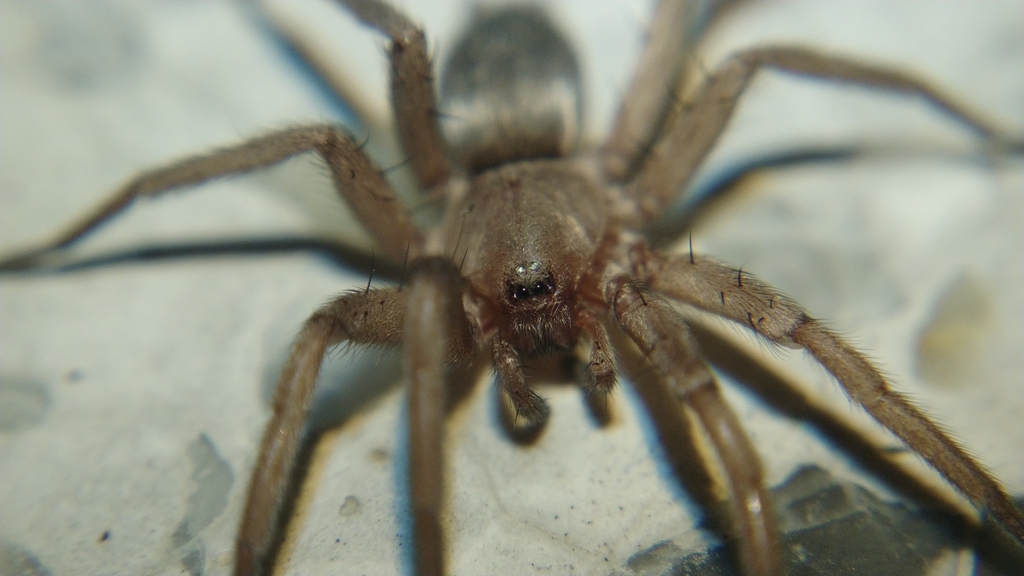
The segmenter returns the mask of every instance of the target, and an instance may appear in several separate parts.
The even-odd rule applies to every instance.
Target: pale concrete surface
[[[5,562],[24,561],[22,574],[226,574],[257,441],[268,413],[267,392],[290,339],[308,312],[335,293],[364,285],[367,279],[309,254],[162,261],[0,279],[0,546]],[[1024,174],[1019,158],[978,161],[973,137],[919,103],[772,76],[756,82],[711,168],[792,145],[866,143],[900,151],[842,165],[811,165],[761,178],[695,232],[694,247],[775,283],[864,349],[1019,495],[1024,493],[1024,393],[1024,225]],[[51,235],[139,169],[283,126],[337,118],[335,108],[272,42],[245,8],[224,2],[82,4],[0,3],[0,253]],[[540,441],[526,449],[509,442],[495,418],[490,387],[483,382],[450,420],[448,523],[453,574],[646,574],[629,558],[667,540],[683,551],[703,545],[708,536],[692,527],[700,509],[684,494],[663,462],[641,405],[627,385],[615,395],[615,421],[604,430],[593,424],[573,387],[545,387],[554,415]],[[919,71],[1019,134],[1024,132],[1024,8],[1017,2],[936,5],[925,3],[759,3],[745,7],[715,33],[707,65],[735,48],[784,39]],[[395,382],[395,357],[374,352],[355,360],[342,356],[328,371],[345,425],[322,440],[280,574],[383,574],[408,572],[409,539],[402,494],[402,388],[381,386],[373,399],[356,400],[363,373],[376,372]],[[79,257],[174,241],[306,232],[321,234],[340,210],[302,207],[281,190],[332,201],[313,161],[299,160],[279,169],[139,206],[75,250]],[[643,11],[630,4],[557,7],[582,53],[592,91],[591,118],[607,119],[643,30]],[[752,432],[774,486],[800,465],[813,463],[891,499],[892,493],[804,425],[782,418],[731,384],[728,394]],[[377,101],[385,97],[383,69],[380,40],[339,29],[337,36],[360,44],[339,54]],[[439,52],[464,14],[464,6],[414,3],[409,10],[433,33]],[[832,385],[825,373],[792,355],[798,372],[825,395]],[[970,557],[934,567],[938,572],[970,568]]]

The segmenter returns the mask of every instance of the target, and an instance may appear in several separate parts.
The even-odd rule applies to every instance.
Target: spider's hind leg
[[[375,0],[340,0],[363,23],[379,31],[391,40],[388,52],[391,62],[391,101],[400,144],[422,189],[427,190],[448,181],[451,170],[447,157],[447,148],[438,123],[438,107],[434,91],[432,67],[423,31],[404,14],[389,4]]]
[[[670,122],[660,140],[655,143],[627,188],[628,193],[636,200],[641,218],[646,221],[657,219],[676,199],[689,183],[725,129],[739,100],[758,71],[770,68],[794,74],[859,85],[864,87],[919,97],[985,139],[1002,144],[1014,141],[985,118],[934,86],[906,72],[821,53],[810,49],[795,47],[767,47],[747,50],[733,55],[712,74],[694,96],[691,108]]]

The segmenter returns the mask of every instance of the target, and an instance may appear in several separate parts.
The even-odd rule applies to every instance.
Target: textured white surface
[[[277,364],[304,316],[329,296],[367,281],[309,255],[169,261],[0,280],[0,409],[10,426],[0,432],[0,533],[5,547],[33,555],[52,575],[181,573],[225,574],[230,570],[232,543]],[[1023,493],[1024,364],[1024,179],[1019,161],[1000,157],[987,164],[947,152],[971,150],[972,138],[920,103],[771,77],[757,81],[714,162],[764,153],[789,144],[862,142],[946,153],[882,155],[852,164],[805,167],[762,179],[698,231],[695,247],[770,280],[850,336],[1017,493]],[[0,251],[5,252],[53,233],[140,169],[282,126],[335,118],[333,110],[240,5],[208,2],[66,4],[0,3]],[[448,525],[453,573],[611,573],[635,553],[665,539],[698,543],[689,514],[698,512],[669,474],[636,400],[627,387],[615,397],[616,420],[605,430],[593,425],[573,387],[544,388],[554,415],[540,442],[525,450],[508,441],[496,421],[489,386],[481,385],[450,420]],[[1012,2],[975,4],[782,2],[748,5],[716,33],[708,64],[732,48],[785,39],[919,71],[1013,130],[1024,133],[1024,7]],[[385,574],[407,569],[409,543],[402,502],[402,390],[395,388],[352,409],[357,414],[320,444],[281,574]],[[278,192],[317,169],[304,159],[265,175],[228,181],[140,206],[82,244],[83,256],[175,240],[323,230],[324,222]],[[589,113],[606,120],[631,50],[639,40],[644,18],[635,6],[558,7],[582,52],[598,56],[584,64],[596,97]],[[779,418],[731,387],[729,393],[764,457],[770,481],[778,484],[799,463],[816,462],[844,478],[860,474],[850,462],[799,424]],[[919,377],[919,340],[946,294],[947,307],[973,301],[981,312],[949,332],[977,354],[939,353],[953,377],[938,386]],[[198,460],[220,480],[233,471],[225,508],[207,518],[191,511],[192,539],[175,538],[197,486],[192,470]],[[463,6],[409,7],[442,49]],[[379,40],[338,32],[361,44],[338,54],[353,70],[384,67]],[[342,360],[334,371],[392,369],[393,357],[370,355],[361,361]],[[383,76],[356,72],[379,101],[385,97]],[[830,385],[820,369],[799,366],[819,389]],[[337,395],[350,396],[359,379],[350,375]]]

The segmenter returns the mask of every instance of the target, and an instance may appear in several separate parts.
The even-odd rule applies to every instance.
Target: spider
[[[528,290],[525,295],[527,299],[542,297],[544,292],[551,290],[550,281],[546,276],[541,276],[539,280],[533,284],[522,286]],[[534,273],[540,270],[532,270],[532,262],[527,262],[523,267],[521,274]],[[741,273],[737,272],[737,284],[742,284],[746,277]],[[518,285],[515,291],[510,294],[518,294]],[[748,286],[754,280],[748,280]],[[459,239],[455,241],[456,245],[459,243]],[[396,254],[392,254],[391,257],[396,257]],[[465,232],[461,228],[459,232]],[[454,229],[454,227],[449,226],[449,228]],[[701,258],[698,253],[697,258]],[[414,265],[412,269],[417,269]],[[518,265],[514,269],[518,270]],[[433,550],[437,550],[436,546]]]

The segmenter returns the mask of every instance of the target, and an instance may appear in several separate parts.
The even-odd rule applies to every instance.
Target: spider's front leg
[[[343,342],[376,345],[397,345],[405,341],[405,363],[409,381],[409,428],[411,500],[413,510],[417,568],[421,574],[441,574],[443,541],[438,518],[443,490],[441,452],[445,400],[444,367],[469,358],[475,347],[474,333],[463,309],[461,277],[450,261],[430,257],[413,264],[411,290],[379,289],[346,293],[320,308],[308,319],[298,337],[275,391],[272,419],[267,424],[253,472],[236,548],[236,575],[247,576],[270,572],[283,519],[279,517],[295,467],[320,365],[327,347]]]
[[[266,427],[254,467],[243,517],[236,544],[235,575],[250,576],[269,572],[269,565],[275,552],[282,505],[293,473],[323,356],[328,347],[345,341],[381,345],[397,345],[401,343],[408,293],[394,289],[375,289],[344,294],[320,308],[306,322],[298,337],[277,385],[273,405],[273,414]]]
[[[619,325],[644,354],[654,369],[658,379],[680,403],[680,407],[693,410],[712,445],[728,484],[730,521],[738,539],[739,563],[743,574],[750,576],[770,576],[782,573],[780,539],[773,507],[765,485],[759,457],[739,421],[722,397],[714,377],[700,353],[696,341],[680,315],[660,296],[633,283],[624,276],[610,281],[606,288],[606,305],[612,310]]]
[[[404,365],[409,382],[408,410],[410,501],[412,507],[415,572],[421,576],[439,576],[444,573],[444,540],[439,518],[443,494],[443,422],[446,404],[445,367],[469,357],[475,349],[475,335],[462,304],[462,279],[451,261],[441,258],[426,258],[414,264],[405,327]]]
[[[658,292],[707,312],[738,322],[777,344],[805,349],[836,378],[849,397],[860,404],[873,417],[919,454],[961,492],[978,510],[989,511],[1000,525],[1019,543],[1024,544],[1024,516],[998,481],[963,448],[903,395],[893,390],[881,372],[851,346],[810,316],[799,306],[775,290],[747,274],[707,259],[684,255],[669,256],[639,248],[633,252],[634,274]]]

